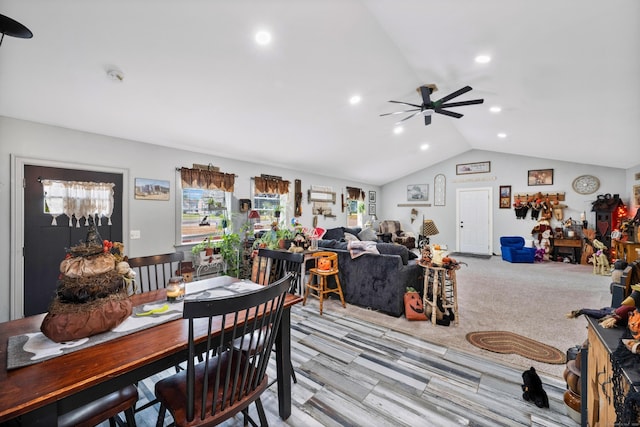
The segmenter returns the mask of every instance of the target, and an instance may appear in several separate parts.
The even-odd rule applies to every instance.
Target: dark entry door
[[[87,228],[82,218],[80,228],[75,227],[77,221],[73,218],[73,227],[68,227],[68,217],[64,214],[57,217],[57,225],[52,225],[52,216],[45,213],[43,188],[38,179],[51,179],[71,181],[114,182],[114,207],[111,226],[104,220],[98,230],[103,239],[122,242],[122,202],[123,174],[54,168],[30,165],[24,165],[25,186],[24,229],[24,316],[46,312],[55,294],[60,262],[64,259],[67,249],[86,239]]]

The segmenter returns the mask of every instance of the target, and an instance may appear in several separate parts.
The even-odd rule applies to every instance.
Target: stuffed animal
[[[541,261],[549,261],[550,246],[550,242],[551,230],[546,228],[540,235],[540,240],[534,240],[535,245],[537,250],[536,251],[536,256]]]
[[[610,265],[607,257],[606,252],[607,247],[603,243],[596,239],[594,239],[592,243],[593,246],[596,251],[592,256],[591,260],[594,266],[593,271],[594,274],[605,275],[610,275]]]
[[[535,369],[532,367],[528,370],[524,371],[522,375],[523,381],[522,387],[524,400],[533,402],[540,408],[548,408],[549,404],[548,397],[542,385],[542,382]]]

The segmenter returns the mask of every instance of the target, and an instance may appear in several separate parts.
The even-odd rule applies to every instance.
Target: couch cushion
[[[365,241],[376,241],[378,240],[376,232],[372,229],[370,228],[366,228],[359,232],[358,235],[359,239]]]
[[[347,250],[347,242],[342,242],[334,239],[330,240],[325,239],[322,239],[318,240],[318,246],[323,248],[327,248],[338,249]]]
[[[362,228],[360,227],[356,227],[350,228],[346,227],[342,229],[345,233],[347,232],[356,236],[362,231]]]
[[[398,255],[401,257],[403,265],[407,265],[409,257],[408,253],[408,249],[404,246],[398,244],[390,243],[379,243],[376,245],[380,254],[394,255]]]
[[[338,241],[344,238],[344,227],[335,227],[337,228],[332,228],[327,230],[323,236],[324,241],[325,240],[338,240]]]

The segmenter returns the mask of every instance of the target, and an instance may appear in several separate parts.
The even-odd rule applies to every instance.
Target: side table
[[[440,296],[443,304],[442,305],[444,309],[452,309],[454,316],[454,321],[455,325],[459,325],[459,317],[457,297],[457,283],[455,269],[447,269],[442,267],[432,266],[424,266],[425,270],[423,296],[423,303],[424,307],[430,306],[432,309],[431,318],[432,324],[436,325],[437,307],[438,296]],[[431,299],[429,299],[429,290],[431,290]]]
[[[552,243],[553,245],[553,259],[556,260],[558,256],[559,252],[558,248],[568,248],[572,249],[574,259],[573,260],[573,264],[579,264],[580,262],[582,251],[582,245],[583,243],[581,239],[553,239]]]

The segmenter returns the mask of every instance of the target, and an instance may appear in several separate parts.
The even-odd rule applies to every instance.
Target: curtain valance
[[[347,191],[348,198],[350,199],[364,201],[365,199],[365,192],[360,188],[350,187],[346,187]]]
[[[42,183],[45,202],[45,211],[53,217],[51,225],[57,225],[56,217],[65,213],[69,218],[69,227],[73,226],[71,217],[76,216],[76,227],[80,227],[80,219],[84,217],[86,222],[90,216],[98,216],[98,225],[102,225],[101,221],[102,217],[108,218],[108,224],[112,226],[111,219],[114,203],[114,183],[66,181],[42,179]]]
[[[226,173],[200,169],[196,169],[180,168],[181,175],[182,187],[187,188],[199,188],[213,190],[222,190],[228,192],[234,192],[235,175]]]
[[[289,194],[289,189],[290,181],[281,179],[260,177],[254,177],[255,187],[255,193],[266,193],[285,194]]]

